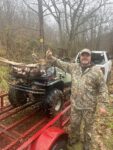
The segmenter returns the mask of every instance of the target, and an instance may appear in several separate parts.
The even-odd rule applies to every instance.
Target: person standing
[[[88,49],[84,49],[80,51],[80,63],[70,63],[64,62],[57,58],[53,56],[52,52],[51,50],[47,50],[46,55],[47,60],[51,63],[52,63],[56,66],[71,74],[72,78],[71,97],[70,96],[71,106],[70,120],[69,139],[69,145],[72,145],[77,143],[80,139],[80,130],[81,122],[84,121],[84,137],[83,150],[93,150],[93,129],[95,118],[95,114],[97,107],[97,103],[99,106],[99,110],[101,114],[106,114],[107,112],[105,106],[106,103],[109,103],[108,98],[108,90],[105,82],[104,79],[102,71],[96,66],[92,64],[91,59],[91,51]]]

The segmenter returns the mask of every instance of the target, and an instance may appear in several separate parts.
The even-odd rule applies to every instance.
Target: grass
[[[9,68],[4,66],[0,66],[0,93],[7,92],[8,90],[8,82],[7,84],[8,80],[9,72]]]

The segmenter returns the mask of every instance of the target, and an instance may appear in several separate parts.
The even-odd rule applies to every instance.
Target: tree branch
[[[101,25],[100,24],[100,21],[99,23],[94,26],[93,26],[89,28],[87,28],[81,31],[75,33],[74,36],[75,36],[82,33],[95,28]],[[109,20],[106,20],[102,22],[101,23],[102,24],[108,23],[109,22],[113,20],[113,19]],[[74,38],[73,39],[74,41]]]
[[[37,11],[30,6],[25,0],[23,0],[24,4],[30,9],[37,14],[39,14],[38,11]]]

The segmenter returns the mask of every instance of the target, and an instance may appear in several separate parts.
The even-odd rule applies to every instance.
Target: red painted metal
[[[29,134],[33,132],[33,130],[34,130],[40,126],[40,125],[46,121],[45,117],[44,119],[43,119],[31,128],[21,135],[18,139],[11,143],[6,147],[5,146],[4,150],[11,150],[14,145],[18,144],[18,142],[21,143],[22,142],[23,143],[24,138],[28,136]],[[21,150],[22,150],[22,149],[21,148]]]
[[[55,126],[51,127],[44,131],[45,132],[41,134],[38,139],[37,139],[29,146],[29,150],[50,150],[52,146],[55,142],[61,135],[65,135],[66,134],[64,130],[57,127],[53,127]]]
[[[14,108],[10,105],[1,109],[0,110],[0,115],[11,110],[12,109]]]
[[[25,147],[27,147],[41,135],[46,129],[55,124],[55,122],[57,122],[68,110],[69,112],[70,106],[67,107],[54,118],[49,122],[41,129],[35,134],[30,138],[21,146],[19,146],[21,147],[17,149],[20,150],[27,148]],[[69,117],[68,120],[69,122]],[[62,123],[61,121],[60,124]],[[65,125],[65,124],[64,123],[64,125]]]
[[[30,118],[34,115],[35,115],[37,111],[36,111],[34,112],[28,116],[25,117],[20,120],[15,122],[7,127],[3,126],[2,124],[2,127],[4,127],[4,130],[0,131],[0,136],[4,131],[9,130],[15,127],[21,123],[26,121],[26,120]]]
[[[25,121],[29,121],[32,117],[33,119],[33,116],[36,116],[38,112],[38,107],[37,109],[35,103],[29,103],[23,106],[18,108],[14,108],[10,106],[5,106],[1,108],[0,109],[0,118],[1,122],[0,123],[0,150],[1,148],[5,150],[6,149],[13,149],[13,145],[14,146],[19,143],[19,144],[23,142],[25,138],[27,138],[28,135],[29,137],[31,133],[46,120],[46,118],[41,119],[36,121],[32,126],[32,128],[30,125],[29,129],[25,130],[23,133],[19,133],[19,131],[20,130],[14,129],[20,125],[22,126],[23,123],[23,125],[27,122]],[[21,118],[18,121],[18,117],[17,120],[15,122],[11,122],[11,123],[5,125],[5,124],[2,123],[8,120],[8,119],[12,117],[12,119],[15,114],[16,116],[18,112],[19,113],[29,108],[31,108],[34,110],[29,112],[31,113],[29,113],[25,115]],[[2,146],[3,142],[2,144],[3,138],[5,143],[6,141],[5,147]],[[4,97],[6,96],[1,96]],[[16,149],[15,147],[14,149]]]
[[[31,103],[28,103],[20,107],[18,107],[13,109],[12,108],[10,112],[9,110],[7,114],[7,112],[1,116],[0,117],[0,121],[12,115],[17,113],[22,110],[23,110],[29,106],[30,106],[35,103],[37,102],[32,103],[34,102],[29,102]]]
[[[10,136],[10,132],[8,132],[10,126],[6,127],[5,125],[1,124],[0,125],[2,128],[1,133],[0,131],[0,135],[5,133],[7,136],[7,132],[11,138],[12,136],[14,140],[16,136],[17,136],[17,137],[21,135],[20,133],[15,130],[12,130],[12,132],[14,135],[11,134]],[[6,136],[6,138],[7,138],[7,137]]]
[[[30,102],[20,107],[16,108],[14,108],[10,105],[8,105],[6,106],[5,102],[7,94],[4,94],[0,96],[0,149],[7,150],[16,149],[20,150],[32,147],[37,145],[37,140],[42,140],[43,143],[43,138],[45,138],[47,143],[48,143],[48,148],[52,146],[51,145],[60,134],[64,134],[64,131],[61,129],[56,128],[56,127],[60,127],[62,128],[69,122],[69,118],[66,113],[70,110],[70,106],[68,101],[64,104],[64,108],[62,112],[60,112],[57,116],[52,119],[46,117],[41,115],[43,117],[38,118],[32,122],[32,120],[30,125],[27,128],[26,122],[28,122],[34,118],[37,116],[38,112],[38,106],[36,109],[36,102]],[[30,111],[29,111],[24,115],[18,118],[19,117],[17,117],[15,121],[7,124],[8,123],[5,124],[4,122],[7,122],[8,119],[14,116],[16,116],[20,113],[24,114],[25,109],[26,110],[29,110],[30,107]],[[46,135],[49,134],[50,130],[51,130],[50,140],[46,138],[48,137],[44,135]],[[22,130],[21,126],[25,128],[24,131],[20,131]],[[53,136],[54,138],[51,137]],[[2,145],[3,143],[3,147]]]

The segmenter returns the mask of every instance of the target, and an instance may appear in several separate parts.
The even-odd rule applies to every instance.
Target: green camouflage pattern
[[[52,63],[56,66],[71,74],[72,81],[71,94],[71,99],[70,97],[71,103],[71,110],[69,132],[69,136],[71,143],[78,141],[80,138],[80,130],[81,122],[84,121],[84,150],[93,150],[93,144],[92,140],[93,136],[93,126],[97,104],[102,107],[106,105],[103,105],[109,103],[108,98],[108,90],[105,82],[104,79],[102,71],[97,67],[95,66],[91,66],[83,71],[82,68],[79,63],[69,63],[61,61],[61,60],[54,57],[52,59]]]
[[[97,67],[95,66],[91,66],[93,67],[88,68],[83,72],[82,73],[82,69],[79,63],[70,63],[64,62],[60,60],[53,57],[54,63],[56,66],[62,69],[66,72],[70,73],[72,78],[71,98],[71,102],[73,107],[80,110],[83,109],[92,110],[92,111],[96,108],[97,104],[97,103],[101,106],[109,102],[108,99],[108,90],[105,82],[104,79],[102,71]]]

